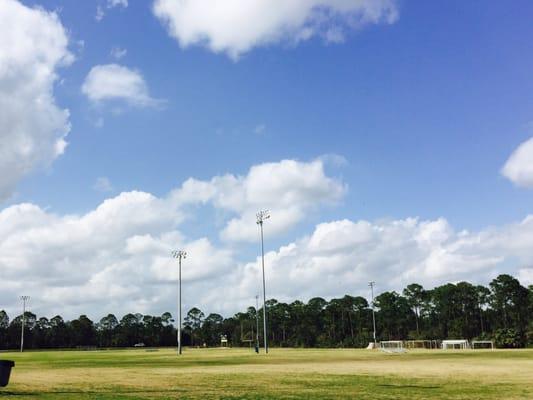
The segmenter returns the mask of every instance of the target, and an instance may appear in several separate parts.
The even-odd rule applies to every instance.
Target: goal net
[[[381,341],[379,344],[379,349],[384,352],[389,353],[402,353],[406,351],[406,350],[403,345],[403,341]]]
[[[494,342],[492,341],[472,341],[471,344],[471,348],[475,350],[476,349],[489,349],[494,350]]]

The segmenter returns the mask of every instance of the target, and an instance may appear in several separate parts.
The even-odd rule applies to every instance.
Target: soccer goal
[[[437,340],[407,340],[405,344],[407,349],[438,349],[439,345]]]
[[[471,347],[473,350],[478,349],[489,349],[494,350],[494,342],[492,341],[483,341],[479,340],[477,341],[472,341],[471,343]]]
[[[256,336],[253,327],[253,323],[249,323],[249,330],[246,329],[245,325],[242,321],[241,324],[241,336],[240,340],[244,345],[249,347],[252,348],[253,344],[256,340]]]
[[[379,344],[379,350],[388,353],[404,353],[406,350],[403,345],[403,341],[381,341]]]
[[[468,340],[464,339],[461,339],[457,340],[443,340],[442,343],[442,349],[446,350],[449,349],[458,349],[460,350],[469,349],[470,347]]]

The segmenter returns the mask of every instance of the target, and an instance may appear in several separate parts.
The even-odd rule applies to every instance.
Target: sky
[[[525,285],[533,284],[533,46],[532,2],[464,1],[430,2],[401,0],[294,0],[273,4],[267,0],[129,0],[91,0],[80,2],[53,0],[0,0],[0,307],[13,316],[20,312],[20,295],[31,295],[30,309],[39,315],[74,318],[83,313],[96,320],[107,314],[177,312],[177,262],[169,256],[174,248],[188,251],[183,266],[183,308],[197,307],[228,316],[253,304],[261,290],[259,233],[255,213],[264,209],[272,214],[265,224],[267,296],[281,301],[349,295],[369,296],[367,282],[376,280],[376,291],[399,290],[415,281],[427,287],[464,280],[485,285],[502,272],[516,276]]]

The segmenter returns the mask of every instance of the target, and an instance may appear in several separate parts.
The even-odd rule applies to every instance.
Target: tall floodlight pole
[[[25,322],[26,302],[31,298],[28,296],[24,295],[19,298],[22,300],[23,304],[22,322],[21,331],[21,337],[20,348],[20,352],[23,352],[24,344],[24,336]]]
[[[259,296],[257,295],[255,296],[256,300],[256,349],[258,353],[259,351],[259,317],[258,313],[259,309],[259,299],[258,301]]]
[[[257,218],[257,223],[260,227],[261,243],[262,265],[263,290],[263,314],[264,336],[264,343],[265,353],[268,353],[267,332],[267,324],[266,320],[267,316],[266,301],[265,276],[264,251],[263,228],[263,223],[266,219],[270,218],[269,212],[265,210],[264,211],[260,211],[256,214]]]
[[[374,300],[373,288],[376,282],[372,281],[370,283],[369,281],[369,286],[371,289],[372,307],[373,327],[373,331],[374,347],[376,344],[376,324],[375,319]]]
[[[182,320],[182,290],[181,275],[181,271],[182,259],[186,259],[187,253],[184,251],[181,250],[177,251],[173,251],[172,256],[178,260],[179,268],[179,274],[178,278],[179,286],[179,313],[178,322],[177,337],[178,351],[178,355],[182,355],[182,346],[181,342],[182,334],[181,336]]]

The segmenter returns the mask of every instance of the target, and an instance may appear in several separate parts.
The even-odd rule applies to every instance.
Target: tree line
[[[416,339],[425,340],[454,338],[494,340],[499,347],[516,347],[533,346],[533,284],[527,288],[511,275],[499,275],[487,287],[466,282],[450,283],[427,290],[417,283],[410,284],[400,293],[393,291],[384,292],[375,297],[374,304],[377,335],[377,340],[401,340]],[[372,306],[364,297],[346,295],[329,301],[319,297],[313,298],[306,303],[298,300],[286,304],[270,298],[267,302],[268,341],[270,346],[291,347],[363,347],[373,340]],[[85,315],[68,322],[58,315],[50,319],[25,312],[25,348],[129,347],[141,344],[148,346],[172,346],[176,344],[177,333],[171,313],[166,312],[159,316],[126,313],[120,320],[111,313],[94,323]],[[257,335],[257,321],[259,321],[259,339],[262,344],[262,308],[251,307],[228,318],[215,313],[206,315],[194,306],[184,318],[182,342],[185,346],[219,346],[223,335],[232,346],[254,346]],[[5,311],[0,311],[0,349],[14,349],[20,346],[22,314],[10,320]]]

